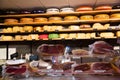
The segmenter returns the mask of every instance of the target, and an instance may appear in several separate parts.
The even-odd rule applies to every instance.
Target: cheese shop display
[[[108,78],[108,75],[113,77],[115,75],[119,76],[120,74],[120,66],[119,62],[120,50],[120,39],[119,41],[120,33],[120,22],[119,24],[120,18],[120,5],[106,5],[101,3],[102,5],[98,4],[99,1],[96,1],[94,5],[92,4],[87,5],[83,4],[75,6],[72,6],[72,3],[69,3],[67,6],[63,4],[64,6],[60,5],[59,7],[55,6],[47,5],[48,2],[44,5],[44,2],[39,2],[44,6],[39,9],[40,8],[34,8],[26,10],[17,10],[20,12],[14,12],[8,10],[8,13],[2,13],[0,12],[0,43],[1,43],[0,48],[5,47],[6,49],[6,58],[10,57],[10,59],[6,59],[6,63],[3,64],[7,67],[2,71],[4,71],[5,69],[4,77],[2,73],[3,78],[7,76],[11,78],[27,78],[36,77],[40,78],[48,76],[48,80],[49,80],[49,77],[53,76],[62,78],[62,76],[68,77],[69,76],[79,77],[82,75],[89,76],[87,75],[94,76],[92,75],[99,76],[107,76]],[[9,50],[9,48],[15,49],[15,51]]]

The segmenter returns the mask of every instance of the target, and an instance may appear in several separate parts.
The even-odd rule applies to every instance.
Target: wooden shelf
[[[46,17],[51,16],[59,16],[72,15],[77,15],[90,14],[104,13],[109,13],[120,12],[120,9],[113,9],[111,10],[99,10],[87,11],[75,12],[71,12],[67,13],[67,12],[53,13],[49,14],[51,13],[47,14],[49,13],[34,14],[22,14],[8,15],[0,15],[1,18],[12,17],[17,17],[15,18],[19,17],[17,18],[22,17],[33,17],[44,16],[44,17],[48,16]]]
[[[68,21],[64,21],[50,22],[40,22],[26,23],[20,23],[10,24],[4,23],[0,23],[0,26],[20,26],[24,25],[22,26],[27,25],[51,25],[49,24],[54,25],[56,24],[61,25],[69,25],[67,24],[71,25],[69,24],[73,25],[71,24],[85,23],[102,23],[115,22],[120,22],[120,19],[105,19],[101,20],[82,20]]]
[[[95,32],[99,32],[97,31],[102,32],[106,32],[110,31],[108,32],[112,31],[110,32],[116,31],[120,31],[120,28],[116,28],[112,29],[113,28],[104,29],[106,28],[101,29],[87,28],[85,29],[79,29],[75,30],[67,29],[60,30],[50,31],[45,31],[43,30],[39,32],[38,31],[26,32],[0,32],[1,36],[3,33],[3,35],[14,34],[14,35],[21,34],[40,34],[44,33],[42,34],[56,33],[72,33],[70,32],[75,33],[89,33],[93,32],[91,33]]]
[[[59,38],[50,39],[46,39],[34,40],[0,40],[0,42],[15,42],[28,41],[50,41],[53,40],[51,41],[58,40],[84,40],[97,39],[95,40],[100,39],[117,39],[117,37],[113,37],[109,38],[110,37],[106,38],[96,37],[94,38],[69,38],[65,39]]]

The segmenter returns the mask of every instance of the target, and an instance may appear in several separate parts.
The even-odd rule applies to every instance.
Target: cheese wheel
[[[94,9],[90,6],[81,6],[75,10],[77,11],[75,12],[87,11],[92,11]]]
[[[43,26],[43,30],[49,31],[53,31],[51,29],[51,26],[45,25]]]
[[[59,38],[59,35],[55,33],[51,33],[53,34],[49,34],[48,38],[50,39]]]
[[[95,38],[96,37],[96,33],[91,33],[90,37],[91,35],[91,38]]]
[[[25,32],[24,29],[24,27],[19,27],[20,31],[21,32]]]
[[[51,31],[60,30],[64,29],[63,28],[62,26],[51,26]]]
[[[57,8],[48,8],[46,11],[46,13],[59,13],[59,9]]]
[[[61,33],[63,34],[59,34],[60,38],[64,38],[67,39],[68,38],[68,34],[66,33]]]
[[[86,34],[84,33],[77,33],[77,38],[85,38],[86,36]]]
[[[39,34],[39,39],[48,39],[48,34],[41,34],[40,36]]]
[[[31,26],[24,26],[23,29],[24,27],[24,31],[31,32],[33,31],[33,27]]]
[[[17,19],[6,19],[5,18],[4,23],[10,24],[14,24],[19,22],[18,21]]]
[[[104,26],[100,23],[94,23],[92,27],[92,28],[97,29],[104,29]]]
[[[35,31],[41,32],[43,30],[42,27],[38,26],[34,28],[34,32]]]
[[[5,28],[1,31],[4,33],[8,32],[7,31],[7,29]]]
[[[62,21],[62,18],[58,16],[53,16],[55,17],[49,17],[49,21],[51,22]]]
[[[20,27],[18,26],[13,26],[13,32],[20,32]]]
[[[81,17],[80,15],[80,20],[93,20],[93,16],[91,15],[82,15]]]
[[[113,13],[115,14],[111,14],[110,17],[112,19],[120,19],[120,13]]]
[[[85,36],[85,38],[91,38],[91,33],[86,33]]]
[[[100,32],[100,37],[109,38],[113,38],[114,37],[114,33],[110,32],[102,32],[101,34]]]
[[[63,26],[56,26],[56,30],[63,30]]]
[[[94,16],[95,21],[96,20],[100,20],[109,19],[109,15],[107,14],[98,14]]]
[[[120,31],[117,31],[116,34],[117,37],[120,37]]]
[[[32,40],[31,36],[29,35],[23,35],[22,38],[24,40]]]
[[[63,7],[65,8],[61,8],[60,11],[61,12],[74,12],[74,8],[70,7]]]
[[[81,30],[82,29],[87,28],[91,28],[91,25],[87,24],[84,24],[80,25]]]
[[[70,25],[68,28],[71,30],[79,30],[81,28],[77,25]]]
[[[36,17],[38,18],[34,18],[34,22],[47,22],[49,20],[47,18],[41,17]]]
[[[69,36],[69,38],[76,38],[77,36],[77,34],[75,33],[70,33]]]
[[[15,35],[15,40],[22,40],[22,36],[20,35]]]
[[[31,38],[34,40],[38,40],[39,35],[37,34],[30,34]]]
[[[64,19],[64,21],[69,21],[78,20],[80,19],[76,16],[65,16]]]
[[[112,10],[112,6],[106,5],[102,5],[104,6],[99,6],[94,9],[96,10]]]
[[[3,31],[5,33],[9,33],[13,32],[13,29],[10,27],[6,28],[4,28]]]
[[[33,21],[33,19],[31,18],[21,18],[20,21],[20,23],[32,23]]]
[[[6,36],[2,35],[1,38],[1,39],[6,41],[9,40],[13,40],[13,37],[11,36]]]

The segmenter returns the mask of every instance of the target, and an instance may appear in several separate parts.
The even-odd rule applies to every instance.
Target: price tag
[[[80,59],[82,57],[78,56],[74,56],[71,58],[76,59]]]
[[[112,28],[108,28],[107,30],[112,30]]]
[[[55,32],[59,32],[59,30],[55,30]]]
[[[72,40],[76,40],[76,38],[72,38]]]
[[[55,70],[56,73],[61,73],[65,71],[62,70]]]
[[[114,46],[114,50],[119,50],[120,48],[119,46]]]
[[[76,73],[80,73],[84,71],[81,70],[75,70]]]
[[[93,31],[97,31],[97,28],[94,28]]]
[[[120,38],[118,38],[117,41],[118,44],[120,44]]]
[[[49,32],[46,30],[44,30],[44,32]]]
[[[103,73],[107,70],[92,70],[96,73]]]

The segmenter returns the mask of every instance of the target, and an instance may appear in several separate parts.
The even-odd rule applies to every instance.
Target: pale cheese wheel
[[[61,38],[65,38],[66,39],[70,36],[66,33],[61,33],[63,34],[59,34],[60,39]]]
[[[77,38],[85,38],[86,36],[86,34],[84,33],[77,33]]]
[[[23,29],[24,27],[24,31],[31,32],[33,31],[33,26],[24,26]]]
[[[5,36],[3,35],[1,36],[2,40],[8,41],[9,40],[13,40],[13,37],[11,36]]]
[[[110,32],[102,32],[101,34],[100,32],[100,37],[109,38],[113,38],[114,37],[114,33]]]
[[[69,36],[69,38],[77,38],[77,34],[75,33],[70,33]]]

